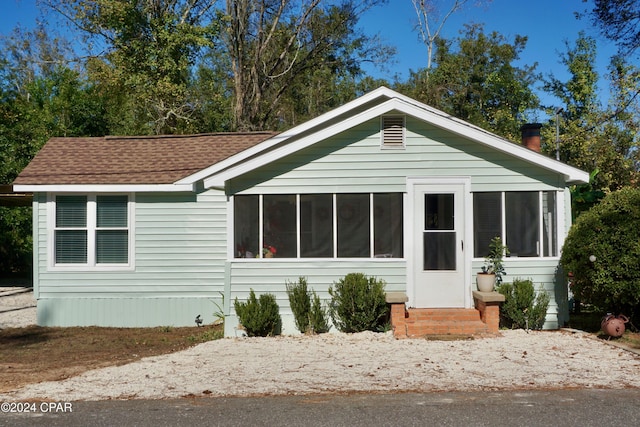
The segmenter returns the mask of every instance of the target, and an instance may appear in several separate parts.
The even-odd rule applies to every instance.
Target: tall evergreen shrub
[[[301,333],[305,333],[309,332],[316,333],[323,333],[328,332],[330,328],[327,317],[327,311],[322,305],[319,296],[313,291],[309,291],[306,277],[299,277],[298,283],[287,282],[286,286],[290,304],[294,316],[296,327]]]

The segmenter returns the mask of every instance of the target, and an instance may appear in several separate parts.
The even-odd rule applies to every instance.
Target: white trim
[[[120,184],[98,185],[89,184],[85,185],[50,185],[14,185],[14,191],[21,192],[73,193],[122,193],[145,192],[194,192],[194,185],[158,184]]]
[[[111,193],[108,195],[126,195],[128,198],[127,204],[128,238],[128,263],[116,264],[96,264],[95,237],[97,228],[96,221],[96,197],[104,193],[94,193],[86,194],[87,198],[87,264],[55,264],[56,201],[56,196],[68,194],[63,192],[47,193],[47,216],[46,220],[47,226],[47,271],[89,271],[93,272],[104,271],[131,271],[135,270],[135,195],[132,193]]]
[[[570,194],[567,199],[565,192],[569,193],[568,189],[564,191],[557,191],[556,207],[557,235],[557,249],[558,257],[561,256],[568,229],[572,223],[571,213]]]
[[[295,194],[296,206],[296,258],[301,258],[301,240],[302,242],[301,233],[301,195],[299,194]]]
[[[234,202],[235,195],[230,195],[232,196],[227,196],[226,209],[227,218],[226,225],[227,251],[227,259],[231,260],[235,258],[237,249],[235,243],[235,214],[234,210],[235,200]]]
[[[222,187],[226,181],[282,158],[360,124],[391,112],[411,116],[461,136],[554,172],[562,174],[567,182],[588,182],[589,177],[588,173],[570,166],[506,140],[475,126],[385,88],[381,88],[362,98],[368,101],[381,97],[379,103],[361,112],[355,112],[352,116],[332,124],[329,120],[365,104],[362,99],[356,100],[361,102],[347,104],[331,113],[318,118],[259,144],[209,168],[177,182],[181,183],[192,182],[197,178],[204,178],[205,187]],[[314,132],[304,135],[305,132],[321,124],[326,124],[326,126]]]
[[[332,216],[333,214],[332,220],[333,248],[333,259],[341,259],[338,256],[338,233],[337,229],[338,229],[337,219],[338,215],[337,204],[337,193],[332,193]]]

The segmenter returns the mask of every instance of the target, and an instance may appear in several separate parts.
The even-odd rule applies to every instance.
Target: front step
[[[394,332],[394,336],[399,338],[414,337],[419,337],[427,335],[499,335],[500,304],[505,301],[504,295],[494,292],[485,292],[473,291],[473,296],[475,309],[455,308],[405,308],[409,297],[403,292],[387,292],[386,301],[390,307],[391,324]]]
[[[487,324],[482,322],[480,312],[476,309],[452,308],[414,308],[404,309],[404,303],[401,307],[403,312],[401,317],[399,307],[392,314],[392,325],[394,329],[394,335],[398,337],[418,337],[430,335],[482,335],[490,333]]]

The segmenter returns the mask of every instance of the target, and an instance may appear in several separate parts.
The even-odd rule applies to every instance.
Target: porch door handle
[[[461,248],[463,252],[464,250],[464,242],[465,241],[461,240]]]

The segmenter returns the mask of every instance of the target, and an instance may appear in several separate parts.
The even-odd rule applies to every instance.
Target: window
[[[130,265],[131,232],[130,227],[130,209],[129,196],[125,195],[57,195],[55,199],[55,222],[53,234],[53,258],[56,266],[90,266],[103,265],[126,266]]]
[[[370,198],[369,194],[339,194],[336,196],[337,204],[337,231],[338,257],[370,257],[370,240],[371,236],[370,229]]]
[[[382,133],[381,131],[382,146],[386,148],[403,148],[405,143],[405,120],[404,116],[382,116],[381,123]]]
[[[86,264],[88,255],[87,248],[88,237],[87,220],[87,196],[58,196],[56,199],[56,219],[55,242],[55,260],[56,264]]]
[[[539,233],[540,225],[539,204],[539,194],[536,192],[509,192],[505,194],[506,230],[506,236],[505,243],[509,248],[510,256],[519,257],[533,257],[540,256],[539,247]]]
[[[489,245],[494,236],[502,236],[502,193],[474,193],[473,201],[474,213],[473,223],[474,237],[474,253],[476,257],[483,257],[487,255],[489,250]]]
[[[305,258],[312,257],[333,257],[333,196],[330,194],[322,194],[318,195],[300,195],[300,241],[301,257]]]
[[[296,229],[296,197],[293,195],[265,195],[263,199],[263,247],[267,250],[269,250],[281,257],[295,257],[297,252]],[[277,252],[274,252],[274,247]]]
[[[359,193],[350,194],[262,195],[234,196],[234,230],[236,251],[235,256],[239,258],[331,258],[335,257],[344,258],[399,258],[403,256],[402,193],[387,193],[379,194]]]
[[[509,249],[511,257],[553,257],[558,255],[557,241],[556,206],[556,192],[543,192],[504,192],[474,193],[474,256],[479,257],[487,256],[490,241],[496,236],[500,236]]]

